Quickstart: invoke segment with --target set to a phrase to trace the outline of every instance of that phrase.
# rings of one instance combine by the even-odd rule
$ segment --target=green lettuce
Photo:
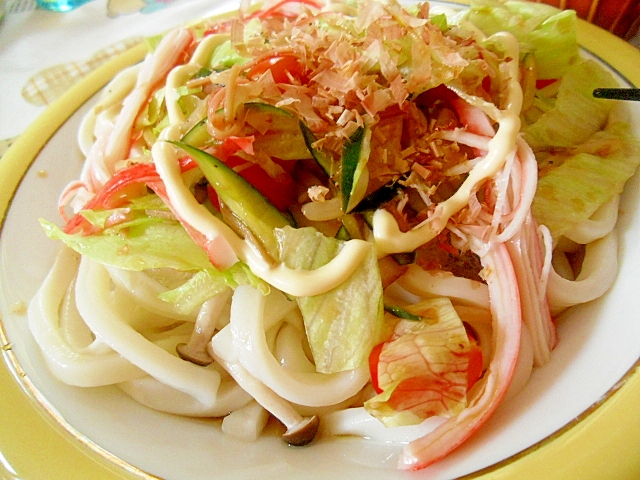
[[[381,393],[365,402],[366,410],[388,427],[416,424],[431,416],[454,416],[467,406],[467,376],[471,346],[464,326],[448,298],[433,298],[406,308],[409,312],[423,318],[419,321],[402,319],[398,322],[390,340],[384,343],[377,361],[377,377],[374,381]]]
[[[119,268],[136,271],[161,268],[171,268],[182,271],[192,271],[213,268],[205,251],[195,244],[179,222],[155,217],[139,217],[92,235],[74,234],[67,234],[54,224],[43,219],[39,220],[48,238],[62,241],[69,247],[81,254],[98,262]]]
[[[542,3],[520,1],[478,0],[471,0],[470,7],[463,19],[473,24],[488,36],[501,31],[507,31],[511,33],[518,39],[521,49],[521,56],[527,53],[533,53],[535,60],[539,79],[557,79],[562,77],[571,63],[578,59],[578,48],[576,28],[577,21],[575,12],[571,10],[563,11]]]
[[[546,225],[554,238],[561,236],[577,225],[590,218],[598,208],[623,190],[625,182],[632,176],[640,163],[640,141],[635,139],[629,125],[624,123],[613,123],[604,130],[596,133],[585,143],[569,152],[575,154],[567,156],[567,152],[557,154],[546,158],[546,162],[552,166],[542,171],[538,183],[537,190],[532,206],[532,211],[538,223]]]
[[[614,105],[610,100],[597,99],[593,97],[593,89],[600,87],[614,87],[618,85],[612,75],[599,64],[591,60],[585,60],[574,65],[569,69],[560,84],[556,100],[552,108],[545,112],[532,124],[523,129],[525,139],[534,150],[545,147],[570,147],[578,145],[586,141],[595,133],[605,127],[607,120]]]
[[[51,239],[60,240],[77,252],[100,263],[123,269],[137,271],[149,270],[166,272],[173,271],[186,272],[185,275],[172,275],[172,278],[181,280],[179,285],[159,295],[160,299],[174,304],[180,313],[189,314],[209,298],[229,287],[234,288],[241,284],[250,284],[265,294],[269,293],[269,285],[254,275],[245,264],[238,262],[225,271],[219,271],[211,264],[205,251],[193,241],[180,223],[173,219],[167,205],[156,195],[147,195],[136,199],[124,207],[107,210],[84,210],[80,212],[98,231],[89,235],[79,234],[68,234],[52,223],[43,219],[39,220],[45,232]],[[110,220],[115,218],[126,219],[109,227]]]
[[[175,305],[176,309],[183,314],[189,314],[202,304],[206,300],[222,292],[227,288],[235,288],[242,284],[249,284],[266,295],[270,290],[269,285],[254,275],[245,264],[238,262],[225,271],[220,272],[216,270],[208,269],[199,271],[187,281],[178,287],[160,294],[159,298]]]
[[[364,261],[346,281],[326,293],[309,297],[300,297],[296,299],[302,313],[308,339],[317,371],[323,373],[331,373],[354,369],[366,363],[372,349],[380,340],[383,322],[382,284],[374,246],[370,245],[370,250]],[[290,268],[314,269],[326,264],[334,258],[344,246],[345,242],[324,236],[312,227],[294,229],[289,226],[275,230],[279,243],[281,260]]]

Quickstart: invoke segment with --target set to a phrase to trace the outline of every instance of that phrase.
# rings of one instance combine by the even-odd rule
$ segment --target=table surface
[[[6,151],[11,141],[26,129],[44,110],[48,105],[81,78],[111,58],[148,36],[159,34],[173,27],[213,13],[217,13],[222,2],[228,9],[229,1],[223,2],[207,0],[92,0],[72,11],[63,13],[53,12],[36,7],[35,0],[5,0],[5,17],[0,24],[0,123],[0,156]]]
[[[50,104],[76,82],[106,61],[141,41],[145,37],[161,33],[172,27],[200,17],[217,13],[223,8],[217,0],[92,0],[72,12],[58,13],[36,8],[35,0],[5,0],[5,16],[0,25],[0,121],[0,159],[11,144]],[[0,477],[13,469],[4,463],[3,452],[0,452]],[[103,466],[104,472],[110,477],[113,473],[112,467]],[[640,35],[630,42],[640,47]],[[632,402],[640,400],[627,396],[624,401]],[[568,449],[572,447],[568,444],[562,448]],[[615,458],[614,451],[609,458]]]

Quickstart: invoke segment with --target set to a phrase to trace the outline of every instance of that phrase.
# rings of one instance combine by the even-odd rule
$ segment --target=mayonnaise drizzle
[[[171,70],[167,77],[165,89],[166,101],[166,105],[170,124],[172,125],[185,122],[185,117],[182,109],[178,102],[181,96],[180,90],[190,78],[206,65],[211,56],[217,47],[229,39],[229,35],[223,34],[206,36],[199,44],[188,63],[184,65],[178,66]]]
[[[271,265],[246,241],[238,236],[229,226],[213,215],[203,206],[198,203],[184,183],[182,179],[175,148],[163,140],[175,139],[179,134],[179,126],[175,125],[166,128],[162,133],[160,140],[153,145],[152,154],[158,172],[165,185],[169,201],[181,219],[204,235],[209,243],[215,242],[218,248],[224,249],[220,253],[233,256],[230,263],[240,260],[247,264],[253,273],[278,289],[293,296],[310,296],[325,293],[348,279],[364,259],[371,245],[367,242],[362,240],[351,240],[347,242],[337,256],[327,264],[314,270],[290,269],[283,264]]]
[[[471,194],[481,182],[496,175],[509,157],[516,152],[516,140],[521,124],[519,116],[522,106],[522,92],[518,79],[519,43],[511,33],[500,32],[490,38],[500,41],[505,51],[505,58],[509,58],[508,67],[507,101],[504,111],[479,98],[456,91],[461,98],[482,110],[499,123],[499,127],[495,135],[488,143],[488,151],[485,157],[472,169],[467,178],[453,196],[437,205],[432,215],[419,225],[407,232],[401,232],[397,223],[391,213],[383,209],[378,209],[373,216],[373,230],[377,252],[379,257],[392,253],[411,252],[435,237],[445,228],[449,219],[467,205]]]
[[[171,125],[162,132],[158,142],[152,147],[152,154],[157,170],[165,185],[170,202],[180,218],[204,235],[209,245],[214,245],[219,254],[227,259],[223,263],[230,265],[240,260],[246,263],[254,274],[280,290],[294,296],[310,296],[325,293],[345,281],[365,258],[369,246],[367,242],[356,240],[349,241],[331,262],[314,270],[291,269],[282,264],[270,265],[251,244],[242,239],[226,224],[214,216],[198,203],[183,182],[177,160],[176,149],[161,140],[177,140],[181,137],[180,126],[184,121],[184,116],[178,102],[179,98],[178,89],[210,56],[217,46],[227,40],[228,35],[214,35],[204,39],[199,45],[190,62],[186,65],[174,68],[168,76],[166,87],[166,101]]]

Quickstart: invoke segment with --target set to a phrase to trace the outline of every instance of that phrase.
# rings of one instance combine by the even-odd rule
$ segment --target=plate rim
[[[604,473],[611,479],[611,465],[617,464],[621,473],[640,472],[640,457],[627,455],[625,460],[620,458],[620,452],[632,446],[640,447],[640,430],[627,420],[635,413],[640,419],[636,406],[640,404],[640,358],[622,378],[600,399],[575,419],[551,435],[515,455],[463,478],[534,478],[541,474],[540,466],[546,465],[545,478],[562,478],[562,472],[569,468],[573,475],[585,474],[582,478],[603,478],[595,476],[598,471],[591,462],[585,462],[585,469],[577,469],[574,462],[562,462],[567,458],[601,458],[600,465],[609,464]],[[58,462],[64,473],[69,467],[82,476],[90,471],[94,479],[96,472],[91,468],[104,469],[106,478],[157,478],[121,460],[85,437],[60,417],[23,371],[6,335],[3,322],[0,315],[0,344],[3,360],[0,366],[0,385],[5,391],[8,381],[13,383],[12,399],[21,398],[25,400],[18,405],[11,405],[11,415],[40,430],[49,428],[75,447],[64,452],[65,457]],[[38,118],[15,142],[0,160],[0,177],[4,185],[0,191],[0,236],[14,196],[23,178],[40,151],[70,116],[122,69],[141,60],[147,51],[144,41],[107,62],[81,80],[46,109]],[[640,86],[640,50],[625,41],[594,25],[578,19],[578,42],[580,46],[609,65],[633,85]],[[14,421],[0,423],[0,433],[9,433]],[[4,394],[0,400],[0,418],[4,417],[7,405]],[[11,463],[1,462],[0,468],[21,476],[26,472],[11,472]],[[28,422],[27,418],[38,412],[41,422]],[[607,424],[625,425],[614,434]],[[614,60],[607,59],[612,51],[620,52]],[[16,397],[15,387],[25,395]],[[585,456],[585,452],[592,452],[592,456]],[[0,450],[1,460],[4,452]]]

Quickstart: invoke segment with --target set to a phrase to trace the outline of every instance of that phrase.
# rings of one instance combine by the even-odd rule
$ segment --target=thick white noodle
[[[600,207],[588,220],[577,225],[565,234],[567,238],[579,244],[585,245],[603,237],[613,230],[617,221],[620,197],[619,195],[615,195],[612,199]]]
[[[106,267],[113,282],[130,293],[137,303],[147,310],[158,315],[165,317],[169,317],[176,320],[196,321],[197,310],[190,314],[183,314],[171,303],[164,301],[159,298],[160,294],[167,291],[165,287],[145,273],[121,269],[106,265]]]
[[[585,255],[580,273],[575,280],[569,280],[561,276],[552,268],[550,272],[547,290],[547,294],[551,311],[555,315],[574,305],[585,303],[600,297],[611,287],[617,275],[618,269],[618,238],[615,228],[606,236],[585,246]]]
[[[483,283],[460,277],[457,277],[450,273],[438,271],[426,271],[416,265],[411,265],[407,271],[397,282],[402,288],[415,295],[422,298],[445,297],[449,297],[454,304],[473,306],[489,309],[489,294],[488,287]]]
[[[86,349],[76,348],[65,340],[59,328],[59,309],[67,288],[75,276],[78,268],[79,255],[65,247],[60,253],[47,277],[30,303],[28,311],[28,321],[30,330],[43,353],[47,366],[56,378],[70,385],[86,387],[102,386],[142,377],[146,373],[114,351],[99,355],[85,353]]]
[[[247,442],[252,442],[256,440],[266,425],[269,418],[269,412],[254,400],[251,400],[248,404],[233,411],[222,420],[222,432],[226,434]]]
[[[265,327],[269,326],[265,319],[265,314],[277,309],[265,305],[267,300],[274,296],[285,298],[280,292],[273,292],[266,298],[257,290],[250,286],[242,285],[235,289],[231,310],[231,324],[214,337],[213,343],[231,342],[240,364],[254,377],[284,399],[297,404],[317,407],[333,405],[348,399],[357,394],[369,380],[369,372],[367,364],[355,370],[329,374],[324,374],[315,372],[299,371],[284,367],[275,358],[268,347],[265,336]]]
[[[391,428],[386,427],[377,419],[369,414],[364,407],[355,407],[337,411],[321,417],[319,435],[324,436],[353,435],[380,442],[405,444],[418,439],[426,435],[443,423],[447,419],[440,417],[431,417],[416,425],[402,426]]]
[[[152,377],[146,376],[142,378],[121,383],[117,385],[126,393],[138,402],[153,409],[173,414],[197,417],[221,417],[236,409],[241,408],[252,399],[245,391],[241,389],[235,381],[228,379],[221,382],[215,402],[204,404],[199,402],[196,398],[159,381]]]
[[[111,297],[111,280],[107,271],[102,265],[84,257],[80,264],[76,289],[76,299],[78,310],[91,330],[104,342],[132,363],[160,381],[192,396],[204,405],[210,405],[215,402],[220,381],[220,374],[214,370],[204,369],[171,354],[150,342],[122,320],[115,310]]]
[[[293,369],[303,372],[315,372],[315,366],[308,358],[303,348],[303,343],[305,339],[304,332],[287,322],[281,329],[277,337],[275,352],[276,358],[279,364],[286,368]]]

